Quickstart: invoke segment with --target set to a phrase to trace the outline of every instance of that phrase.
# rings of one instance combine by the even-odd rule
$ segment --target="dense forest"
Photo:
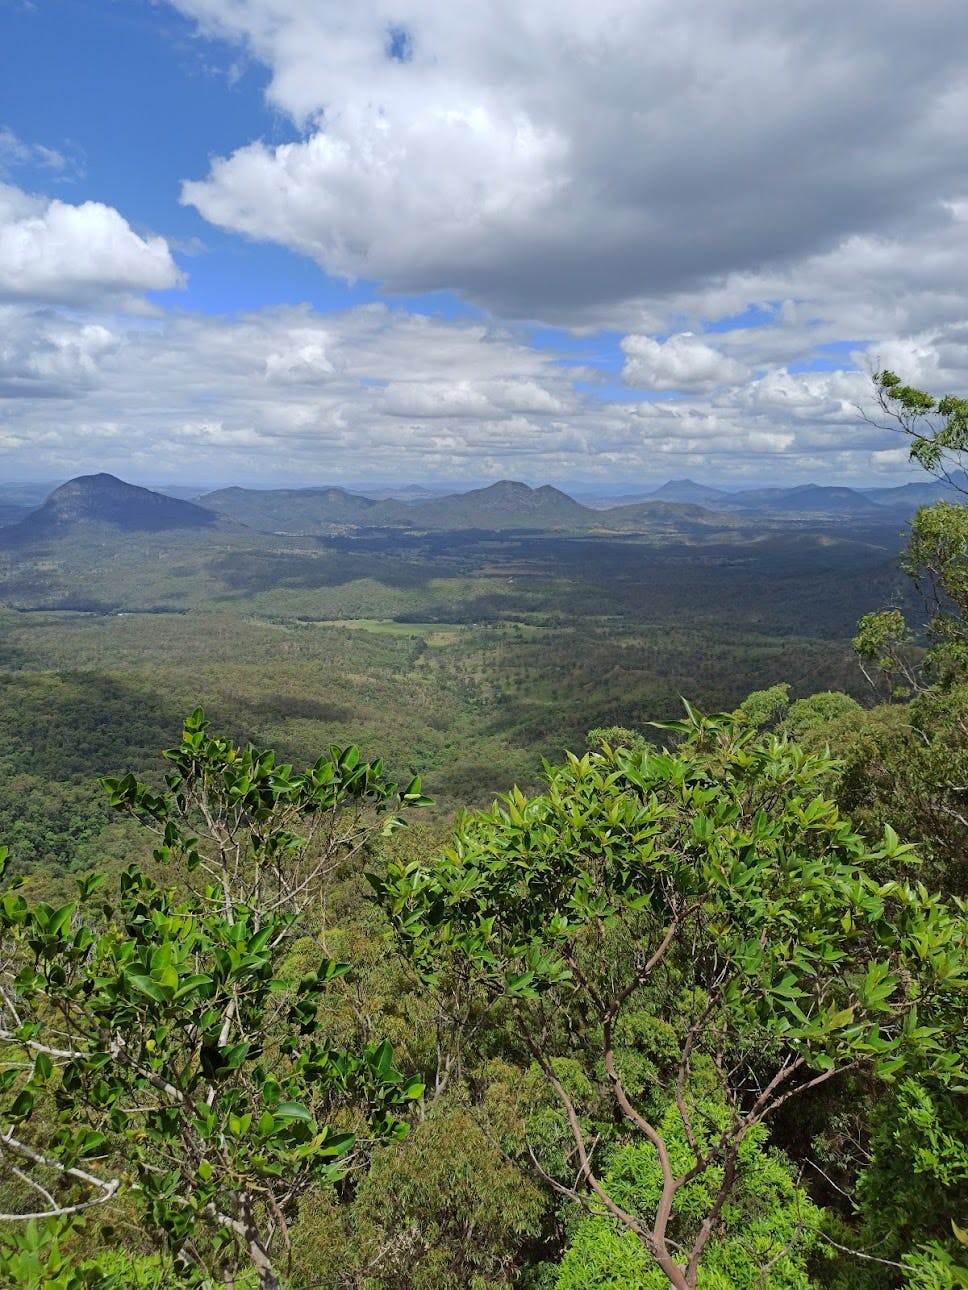
[[[46,514],[0,546],[3,896],[0,900],[0,1280],[47,1290],[220,1286],[346,1290],[661,1290],[953,1289],[968,1286],[968,1109],[967,1105],[968,505],[958,491],[914,514],[902,538],[893,514],[707,520],[692,510],[654,512],[624,529],[581,517],[582,531],[520,525],[387,528],[343,518],[318,532],[265,532],[224,517],[183,530],[157,502],[153,531],[116,533],[117,515]],[[934,399],[880,372],[877,393],[929,473],[951,481],[968,447],[968,401]]]

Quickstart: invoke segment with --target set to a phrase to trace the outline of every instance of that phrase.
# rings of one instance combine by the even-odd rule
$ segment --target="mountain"
[[[942,481],[919,481],[893,487],[871,488],[859,490],[865,496],[883,506],[904,507],[910,511],[918,507],[932,505],[943,500],[964,502],[964,498],[956,488]]]
[[[473,529],[530,529],[543,530],[587,528],[597,521],[599,513],[590,510],[556,488],[547,485],[534,489],[524,483],[505,480],[486,487],[409,506],[403,512],[403,522],[409,527],[432,530]]]
[[[383,487],[373,488],[365,486],[354,487],[350,490],[358,495],[375,500],[397,500],[412,503],[418,503],[448,495],[450,491],[446,488],[431,489],[418,484],[410,484],[397,487]]]
[[[674,503],[703,504],[716,503],[731,496],[726,491],[710,486],[697,483],[688,479],[671,480],[650,494],[650,499]]]
[[[128,484],[109,474],[102,473],[73,479],[53,491],[40,507],[21,520],[0,530],[0,546],[16,546],[54,538],[71,536],[83,530],[104,525],[126,532],[156,532],[181,529],[198,529],[215,525],[216,517],[213,512],[191,503],[171,498],[144,488]]]
[[[320,533],[333,526],[406,528],[432,531],[458,529],[586,529],[595,514],[552,486],[532,489],[524,483],[502,481],[491,486],[462,493],[439,496],[428,494],[418,500],[409,487],[410,501],[359,495],[337,487],[267,490],[228,488],[205,494],[197,501],[222,515],[263,532],[299,534]]]
[[[882,508],[868,496],[847,487],[808,484],[794,487],[767,487],[722,494],[715,502],[716,508],[725,512],[790,518],[799,515],[814,515],[841,519],[862,518],[884,513]]]
[[[297,534],[321,533],[334,526],[411,529],[430,532],[474,529],[584,532],[604,526],[630,530],[639,522],[651,531],[656,525],[729,523],[698,506],[655,500],[639,500],[635,505],[588,508],[553,486],[533,488],[524,483],[505,480],[482,488],[420,500],[376,499],[335,487],[280,490],[228,488],[203,495],[199,500],[221,515],[263,532]]]
[[[231,519],[263,532],[299,534],[318,533],[333,525],[364,526],[395,522],[400,503],[385,503],[349,492],[339,487],[263,490],[233,487],[207,493],[198,498],[199,503]]]
[[[784,496],[773,499],[769,507],[775,513],[801,513],[832,515],[869,515],[877,513],[879,504],[850,488],[835,486],[824,486],[809,484],[787,490]]]
[[[719,503],[722,509],[732,511],[764,511],[772,509],[774,503],[782,503],[794,489],[774,486],[755,489],[747,489],[725,495]]]
[[[658,500],[649,500],[607,508],[596,512],[601,525],[610,529],[643,533],[670,532],[688,534],[711,529],[733,529],[743,524],[744,520],[732,515],[726,515],[694,503],[671,502]]]

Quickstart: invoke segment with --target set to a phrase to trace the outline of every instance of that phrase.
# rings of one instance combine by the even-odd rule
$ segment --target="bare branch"
[[[69,1216],[108,1203],[120,1188],[121,1180],[117,1178],[108,1180],[102,1179],[76,1166],[69,1167],[54,1159],[46,1157],[15,1137],[12,1130],[0,1134],[0,1146],[39,1167],[47,1168],[65,1177],[70,1177],[101,1193],[89,1199],[68,1205],[55,1205],[40,1211],[26,1213],[0,1213],[0,1222],[21,1222],[30,1220]],[[38,1184],[32,1185],[50,1201],[54,1200],[48,1191]],[[15,1167],[15,1171],[22,1177],[21,1171]]]

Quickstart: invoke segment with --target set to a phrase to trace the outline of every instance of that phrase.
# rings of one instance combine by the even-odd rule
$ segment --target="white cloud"
[[[186,180],[181,196],[219,226],[301,251],[331,273],[375,281],[399,293],[451,289],[503,318],[553,321],[586,337],[585,350],[535,349],[513,324],[438,319],[375,305],[320,317],[309,308],[271,309],[236,317],[119,318],[119,307],[181,280],[168,243],[133,230],[117,210],[95,203],[71,206],[0,187],[0,300],[7,300],[0,350],[0,389],[13,396],[0,417],[0,444],[58,472],[104,467],[148,473],[272,482],[520,475],[533,480],[608,477],[649,481],[686,468],[713,478],[905,473],[896,440],[859,417],[870,396],[868,370],[887,365],[935,391],[968,391],[968,137],[960,126],[968,109],[968,11],[945,0],[880,0],[876,15],[837,0],[603,0],[537,0],[501,8],[403,0],[391,10],[371,0],[169,0],[209,33],[230,40],[270,70],[268,97],[289,142],[249,141]],[[10,157],[29,146],[0,134]]]
[[[373,474],[396,479],[405,460],[415,472],[464,473],[475,456],[504,454],[507,462],[536,460],[566,432],[558,414],[578,406],[570,374],[509,335],[474,322],[444,322],[372,305],[323,318],[306,307],[271,310],[232,319],[190,316],[126,326],[7,306],[0,354],[0,390],[11,395],[2,421],[16,448],[35,443],[34,468],[46,461],[53,472],[115,467],[122,472],[150,461],[155,472],[253,479],[334,479]],[[56,430],[41,396],[58,399]],[[127,427],[123,443],[115,438],[119,420]]]
[[[25,142],[7,127],[0,127],[0,175],[11,168],[24,165],[33,164],[55,173],[64,171],[69,167],[70,163],[62,151],[41,144]]]
[[[483,417],[513,413],[560,413],[566,411],[569,402],[534,380],[475,381],[465,380],[448,382],[410,381],[395,381],[385,389],[384,409],[393,415],[425,418],[474,416]]]
[[[13,186],[0,184],[0,300],[27,300],[82,304],[112,296],[120,297],[180,286],[184,282],[164,239],[156,236],[140,237],[115,208],[91,200],[78,205],[32,196]]]
[[[69,397],[97,387],[103,379],[103,365],[108,356],[120,346],[122,339],[102,323],[61,317],[51,310],[30,314],[10,305],[0,305],[0,398],[39,399]]]
[[[861,372],[823,371],[792,373],[780,366],[759,377],[643,402],[607,402],[586,391],[586,368],[561,365],[554,350],[536,351],[516,332],[473,321],[436,319],[374,304],[321,317],[308,307],[267,309],[238,317],[121,318],[8,305],[0,308],[0,392],[9,395],[0,412],[0,462],[41,477],[104,469],[148,482],[173,478],[267,485],[412,479],[465,481],[504,476],[536,482],[620,478],[633,485],[691,471],[727,481],[795,476],[800,471],[866,479],[873,472],[887,479],[907,476],[890,433],[865,424],[856,408],[870,398],[867,377]]]
[[[373,278],[398,291],[453,288],[506,316],[591,320],[623,303],[660,301],[671,294],[712,289],[736,275],[780,274],[855,238],[907,238],[937,224],[939,203],[963,200],[968,144],[962,125],[968,101],[962,50],[968,37],[968,10],[943,0],[881,0],[876,13],[834,0],[789,0],[781,6],[746,0],[540,0],[509,7],[446,5],[437,0],[401,0],[391,9],[370,0],[171,0],[206,30],[242,45],[271,72],[268,97],[293,123],[292,141],[273,147],[256,140],[213,162],[208,176],[190,176],[183,198],[220,226],[296,248],[335,274]],[[390,58],[391,24],[405,37],[409,60]]]
[[[534,349],[512,325],[429,318],[377,305],[321,317],[308,308],[265,310],[238,317],[131,315],[144,293],[180,284],[170,244],[132,228],[119,211],[94,201],[71,206],[0,186],[0,365],[0,448],[6,461],[58,473],[97,468],[256,482],[520,475],[532,480],[607,477],[650,481],[684,469],[726,480],[818,472],[904,474],[895,440],[857,415],[870,394],[866,370],[888,365],[935,390],[968,390],[968,143],[960,126],[968,102],[962,57],[968,15],[945,0],[881,0],[877,21],[838,0],[602,0],[537,0],[503,9],[403,0],[391,10],[369,0],[171,0],[209,33],[229,39],[270,69],[268,96],[289,142],[248,141],[186,182],[182,196],[217,225],[299,250],[333,273],[376,280],[399,292],[448,288],[506,318],[542,318],[584,332],[585,350]],[[0,131],[0,163],[43,165],[55,176],[64,156]]]
[[[726,384],[737,384],[749,378],[749,370],[688,331],[671,337],[661,343],[647,336],[631,334],[621,342],[625,358],[622,377],[628,385],[657,391],[686,390],[696,392],[707,391]]]

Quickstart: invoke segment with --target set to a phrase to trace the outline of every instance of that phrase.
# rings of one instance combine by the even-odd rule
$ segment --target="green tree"
[[[911,1286],[968,1286],[968,1252],[959,1238],[960,1226],[968,1219],[968,1102],[960,1088],[909,1079],[900,1083],[896,1098],[880,1107],[876,1113],[870,1163],[859,1179],[858,1196],[863,1239],[883,1257],[903,1263],[908,1270],[906,1280]]]
[[[410,1290],[486,1290],[514,1283],[522,1242],[539,1234],[545,1207],[544,1197],[531,1179],[507,1159],[465,1108],[442,1110],[415,1126],[405,1145],[377,1148],[367,1177],[362,1181],[352,1211],[361,1284],[381,1290],[405,1286]]]
[[[759,728],[770,728],[785,716],[790,706],[789,684],[781,683],[760,691],[753,692],[742,703],[739,710],[750,723]]]
[[[902,613],[897,608],[866,614],[859,621],[852,645],[866,679],[889,703],[893,698],[905,699],[920,688],[911,649],[913,637]]]
[[[809,1290],[808,1259],[819,1244],[820,1212],[795,1183],[790,1165],[781,1154],[766,1147],[767,1128],[760,1123],[745,1136],[737,1158],[735,1182],[720,1224],[708,1243],[701,1282],[709,1290],[757,1290],[766,1284],[773,1290]],[[555,1290],[661,1290],[669,1282],[634,1235],[611,1215],[597,1214],[583,1218],[576,1227],[563,1260]],[[660,1202],[664,1182],[656,1152],[644,1143],[622,1144],[609,1155],[602,1185],[628,1212],[653,1212]],[[686,1248],[692,1244],[721,1184],[721,1171],[714,1167],[685,1184],[675,1197],[669,1235]],[[675,1171],[688,1173],[694,1157],[676,1106],[667,1107],[657,1126],[666,1144]],[[704,1120],[722,1131],[730,1120],[727,1106],[706,1104]]]
[[[213,1276],[229,1281],[248,1266],[263,1287],[277,1287],[286,1256],[288,1226],[308,1188],[345,1172],[366,1138],[400,1137],[407,1129],[400,1116],[423,1087],[396,1072],[389,1043],[371,1043],[355,1051],[333,1049],[318,1021],[326,984],[350,971],[318,947],[311,970],[296,981],[281,973],[295,937],[314,931],[310,913],[333,866],[359,850],[393,807],[423,803],[418,781],[399,793],[378,762],[364,763],[355,748],[333,749],[300,775],[267,753],[210,736],[201,710],[189,717],[161,793],[130,776],[105,782],[116,808],[131,812],[160,835],[154,861],[182,887],[162,886],[134,866],[121,875],[119,892],[105,899],[106,883],[97,875],[79,881],[79,900],[57,907],[29,903],[14,883],[0,901],[3,959],[0,968],[0,1152],[29,1195],[20,1209],[39,1220],[82,1214],[130,1188],[139,1201],[145,1226],[174,1254],[187,1284]]]
[[[949,684],[966,674],[968,667],[968,506],[942,502],[919,510],[911,524],[909,540],[901,564],[925,600],[931,614],[929,637],[932,647],[929,657],[929,677],[937,683]]]
[[[863,711],[856,701],[845,693],[828,691],[816,693],[794,701],[790,706],[780,726],[780,732],[799,742],[823,738],[831,723],[859,718]]]
[[[654,748],[654,744],[649,741],[640,733],[625,727],[616,725],[607,727],[598,727],[588,731],[586,737],[586,748],[591,751],[597,751],[605,747],[621,747],[635,751]]]
[[[945,689],[929,688],[907,703],[881,706],[865,713],[846,713],[831,720],[823,733],[838,758],[840,767],[832,789],[840,806],[863,827],[871,830],[889,823],[901,836],[917,844],[924,881],[952,895],[968,895],[968,858],[965,847],[965,831],[968,826],[968,686],[963,684]]]
[[[924,598],[931,614],[928,632],[931,647],[925,661],[928,681],[948,683],[963,676],[968,662],[968,506],[944,501],[920,509],[911,523],[908,543],[902,558],[902,566]],[[876,400],[892,426],[910,439],[910,458],[963,494],[968,494],[962,466],[968,449],[968,400],[953,396],[939,398],[906,384],[894,373],[884,369],[873,376]],[[900,670],[914,680],[907,657],[911,636],[898,610],[865,616],[854,644],[859,654],[886,674]]]
[[[950,395],[939,398],[905,383],[892,371],[885,369],[874,374],[873,382],[878,405],[887,416],[891,427],[904,433],[911,442],[910,457],[930,473],[951,483],[960,490],[964,491],[960,480],[952,479],[952,471],[961,464],[963,456],[968,450],[968,400]]]
[[[966,963],[964,920],[921,887],[879,882],[867,872],[873,864],[908,854],[890,828],[877,849],[868,846],[822,792],[831,762],[726,717],[703,717],[692,711],[672,727],[682,740],[672,753],[601,751],[547,769],[545,792],[529,799],[515,790],[488,812],[465,819],[454,842],[431,864],[394,864],[371,880],[401,939],[428,976],[459,959],[493,995],[507,1000],[520,1042],[558,1095],[573,1139],[573,1181],[552,1180],[558,1190],[591,1201],[632,1233],[672,1286],[693,1290],[734,1189],[746,1138],[780,1106],[846,1071],[873,1071],[888,1079],[907,1067],[945,1072],[959,1064],[946,1036],[962,1024]],[[623,1129],[652,1151],[662,1183],[653,1209],[628,1208],[608,1186],[596,1159],[594,1140],[556,1066],[559,1056],[583,1056],[591,1080],[601,1077]],[[632,1008],[678,1020],[680,1041],[672,1082],[676,1112],[690,1157],[684,1162],[670,1150],[669,1131],[628,1081],[616,1045],[616,1029]],[[670,1233],[678,1195],[701,1179],[709,1198],[684,1247],[673,1245]],[[698,1093],[697,1073],[711,1064],[729,1117],[719,1125]]]

